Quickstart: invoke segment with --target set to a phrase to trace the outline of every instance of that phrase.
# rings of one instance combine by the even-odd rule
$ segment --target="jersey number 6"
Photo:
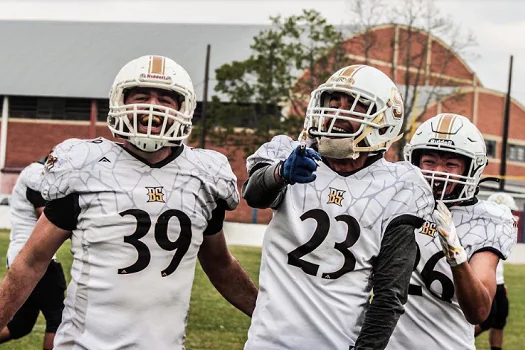
[[[170,263],[165,269],[161,271],[161,276],[164,277],[168,276],[174,272],[180,263],[183,257],[188,250],[191,242],[192,235],[191,222],[188,216],[180,210],[172,209],[164,212],[160,215],[155,225],[155,239],[158,245],[164,250],[169,251],[177,250]],[[147,267],[151,260],[151,254],[146,244],[140,241],[149,231],[151,224],[151,219],[146,211],[138,209],[130,209],[119,213],[121,216],[130,215],[134,216],[137,222],[137,228],[133,234],[124,237],[124,242],[130,244],[137,250],[138,258],[135,263],[127,267],[118,269],[118,274],[126,274],[135,273],[141,271]],[[178,218],[181,228],[179,237],[174,241],[170,241],[168,237],[168,222],[173,216]]]
[[[288,254],[288,264],[301,268],[306,273],[310,275],[316,276],[320,266],[301,259],[305,255],[310,253],[320,246],[327,236],[330,228],[330,219],[327,213],[320,209],[312,209],[303,214],[300,218],[303,222],[307,219],[313,219],[317,221],[317,227],[309,241],[295,249]],[[339,243],[335,243],[334,249],[342,253],[344,260],[343,266],[339,270],[328,273],[323,273],[321,277],[327,279],[336,279],[349,272],[353,271],[355,267],[356,261],[355,257],[348,249],[356,243],[360,236],[360,228],[356,219],[348,215],[337,215],[334,220],[344,222],[347,226],[347,234],[344,241]]]
[[[421,277],[428,291],[435,297],[446,302],[451,303],[451,300],[455,292],[454,284],[446,275],[434,269],[440,259],[444,257],[444,253],[440,250],[429,258],[421,272]],[[422,296],[423,294],[421,286],[410,284],[409,287],[408,293],[412,295]],[[432,284],[438,280],[442,287],[442,294],[440,295],[431,288]],[[417,267],[421,257],[420,247],[416,245],[417,247],[416,261],[414,267],[415,271]]]

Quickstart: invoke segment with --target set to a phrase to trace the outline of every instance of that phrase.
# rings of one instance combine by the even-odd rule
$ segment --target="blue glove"
[[[320,154],[312,149],[308,148],[302,148],[299,145],[282,164],[279,173],[285,182],[290,184],[301,183],[308,183],[313,181],[317,178],[314,172],[319,165],[315,162],[321,160]]]

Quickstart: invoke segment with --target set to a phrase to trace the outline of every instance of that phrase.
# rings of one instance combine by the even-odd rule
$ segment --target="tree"
[[[410,136],[410,131],[420,117],[424,115],[431,102],[438,101],[456,92],[461,83],[444,77],[445,73],[456,56],[465,57],[469,55],[469,51],[475,44],[474,36],[470,33],[464,34],[460,27],[456,25],[446,16],[441,13],[430,0],[411,0],[397,1],[375,0],[348,0],[350,16],[350,20],[353,24],[349,27],[354,33],[361,32],[362,38],[360,46],[361,62],[367,64],[370,60],[370,53],[380,45],[375,29],[382,24],[395,24],[395,35],[390,42],[392,55],[390,61],[390,74],[397,82],[402,81],[398,86],[404,98],[405,119],[403,129],[406,136],[396,143],[398,158],[402,158],[403,148]],[[447,44],[448,48],[436,43],[436,38],[440,38]],[[461,98],[458,93],[456,99]]]
[[[243,144],[245,152],[250,152],[264,142],[268,141],[273,134],[284,133],[297,137],[303,124],[304,116],[302,112],[306,93],[308,94],[338,68],[342,66],[345,59],[341,44],[343,40],[342,33],[329,23],[315,10],[304,10],[300,15],[285,18],[279,17],[271,17],[272,27],[262,31],[255,37],[251,47],[253,53],[248,59],[223,65],[216,70],[216,95],[212,99],[209,110],[210,119],[206,127],[209,137],[223,144],[230,142]],[[233,135],[234,127],[244,126],[240,133]],[[229,102],[222,104],[221,99]]]

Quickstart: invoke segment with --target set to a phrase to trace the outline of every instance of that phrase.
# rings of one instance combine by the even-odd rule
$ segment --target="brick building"
[[[251,41],[265,26],[230,25],[60,22],[0,21],[0,32],[12,34],[0,37],[0,45],[3,53],[0,68],[0,109],[2,113],[2,131],[0,135],[0,165],[1,171],[0,192],[9,193],[16,178],[16,172],[31,162],[43,156],[56,144],[68,138],[111,137],[105,123],[108,107],[107,93],[114,77],[120,67],[132,58],[147,54],[159,54],[173,58],[189,71],[200,101],[204,74],[206,45],[211,43],[210,80],[210,94],[213,94],[214,70],[222,64],[249,57]],[[411,116],[414,127],[431,116],[441,112],[453,112],[465,115],[477,125],[486,138],[490,162],[485,175],[497,175],[499,171],[505,93],[484,88],[478,77],[468,65],[438,38],[397,25],[383,25],[372,30],[375,43],[365,56],[362,51],[367,37],[362,33],[348,37],[342,45],[354,64],[365,63],[375,66],[394,78],[402,93],[407,82],[418,85],[415,107]],[[511,108],[507,173],[513,180],[507,181],[506,190],[525,193],[523,177],[525,173],[525,108],[513,98]],[[214,145],[208,145],[228,155],[240,184],[247,178],[244,153]],[[251,222],[254,213],[243,200],[238,209],[227,216],[230,221]],[[424,50],[424,54],[414,59],[408,68],[402,65],[410,35],[410,51]],[[269,222],[271,211],[257,211],[257,222]],[[447,94],[438,98],[428,92],[436,89]],[[519,204],[523,205],[524,194],[516,194]],[[409,88],[405,97],[409,99],[414,90]],[[487,195],[492,189],[488,186],[481,195]],[[199,118],[200,102],[196,112],[195,121]]]

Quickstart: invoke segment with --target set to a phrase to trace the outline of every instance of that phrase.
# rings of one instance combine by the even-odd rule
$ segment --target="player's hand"
[[[282,164],[279,170],[279,175],[285,182],[290,184],[301,183],[308,183],[314,181],[316,177],[314,173],[318,166],[318,161],[321,161],[321,157],[319,153],[310,148],[303,148],[299,145]]]
[[[437,206],[433,213],[433,217],[436,224],[443,251],[447,261],[451,267],[457,266],[467,261],[467,255],[459,240],[450,212],[446,206],[442,201],[437,201]]]

